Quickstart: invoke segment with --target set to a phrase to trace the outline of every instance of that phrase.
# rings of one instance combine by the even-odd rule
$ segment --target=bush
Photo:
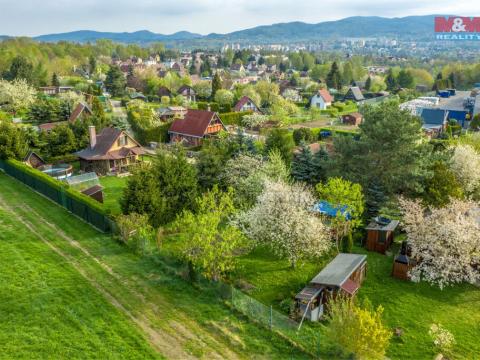
[[[48,157],[47,160],[49,163],[56,164],[61,164],[59,163],[67,164],[72,163],[78,161],[78,157],[76,155],[72,154],[66,154],[64,155],[56,156],[52,157]]]
[[[246,111],[248,112],[231,112],[218,114],[220,118],[224,124],[225,125],[234,125],[241,126],[242,124],[242,119],[244,115],[247,115],[253,113],[250,111]]]
[[[308,144],[312,142],[316,139],[315,138],[314,134],[311,129],[307,128],[298,128],[300,129],[295,129],[293,132],[293,138],[295,142],[296,145],[300,145],[302,141]]]
[[[107,215],[107,213],[100,203],[93,199],[71,188],[65,183],[61,181],[55,179],[44,173],[29,166],[21,162],[16,160],[11,159],[6,161],[6,163],[30,177],[45,184],[53,189],[60,191],[64,191],[67,196],[68,197],[80,203],[82,203],[90,208],[100,214]]]
[[[210,106],[210,110],[215,112],[219,112],[220,110],[220,106],[218,103],[214,102],[197,102],[197,106],[199,110],[208,110],[209,105]]]

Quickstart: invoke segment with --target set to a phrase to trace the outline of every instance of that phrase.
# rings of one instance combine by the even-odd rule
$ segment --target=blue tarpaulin
[[[313,211],[316,212],[327,215],[331,217],[335,217],[340,212],[346,219],[347,220],[351,220],[351,215],[349,211],[347,206],[336,207],[326,201],[321,201],[313,206]]]

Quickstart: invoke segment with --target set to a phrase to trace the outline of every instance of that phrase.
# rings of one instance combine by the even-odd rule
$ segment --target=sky
[[[354,16],[373,16],[396,17],[434,14],[472,16],[480,15],[480,1],[473,0],[313,0],[0,0],[0,35],[31,36],[80,30],[90,30],[120,32],[128,32],[140,30],[149,30],[157,33],[168,34],[184,30],[202,34],[215,33],[225,33],[261,25],[265,25],[282,22],[299,21],[314,23]]]

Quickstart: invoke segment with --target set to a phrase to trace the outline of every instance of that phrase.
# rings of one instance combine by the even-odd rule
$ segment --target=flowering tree
[[[472,284],[480,281],[480,274],[479,270],[480,262],[480,204],[473,202],[454,199],[443,208],[437,208],[425,209],[418,200],[413,201],[400,198],[400,203],[403,214],[403,223],[412,251],[412,256],[420,261],[411,271],[410,274],[413,281],[425,280],[442,288],[455,283],[467,282]]]
[[[266,179],[264,192],[259,196],[255,206],[237,217],[236,223],[248,237],[255,241],[260,245],[265,245],[272,249],[273,253],[279,257],[288,259],[293,268],[301,258],[319,256],[329,250],[331,243],[328,235],[329,231],[322,221],[311,212],[315,200],[312,194],[302,185],[298,184],[290,185],[281,181],[274,182]]]
[[[255,114],[248,115],[244,115],[242,119],[242,124],[246,127],[251,129],[252,128],[259,127],[266,123],[268,121],[269,117],[265,115],[254,113]]]
[[[455,339],[452,333],[450,333],[447,329],[443,328],[440,324],[435,324],[435,323],[430,326],[429,333],[431,337],[435,346],[441,351],[445,354],[449,354],[451,351],[455,343]]]
[[[283,161],[280,154],[274,151],[269,155],[269,159],[266,161],[259,157],[241,154],[227,161],[221,176],[222,183],[227,187],[232,187],[235,192],[235,203],[238,208],[248,208],[254,205],[258,196],[263,192],[265,179],[289,181],[289,170]]]
[[[28,84],[26,80],[21,79],[17,79],[11,82],[4,80],[0,80],[0,104],[6,104],[6,108],[10,111],[15,115],[19,110],[26,109],[35,102],[36,94],[35,89]]]
[[[67,92],[61,93],[57,96],[61,99],[68,105],[70,113],[74,110],[77,105],[82,102],[86,102],[84,96],[73,91],[69,91]]]
[[[454,148],[453,155],[451,161],[451,169],[456,175],[459,181],[462,185],[467,195],[472,194],[480,185],[480,156],[471,145],[459,145]]]

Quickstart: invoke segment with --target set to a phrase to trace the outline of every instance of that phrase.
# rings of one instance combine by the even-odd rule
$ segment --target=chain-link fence
[[[319,330],[304,325],[299,330],[299,323],[273,309],[272,306],[267,306],[237,289],[231,286],[231,307],[245,315],[252,320],[259,323],[263,326],[269,328],[270,330],[278,333],[303,351],[317,357],[321,356],[321,334]]]

